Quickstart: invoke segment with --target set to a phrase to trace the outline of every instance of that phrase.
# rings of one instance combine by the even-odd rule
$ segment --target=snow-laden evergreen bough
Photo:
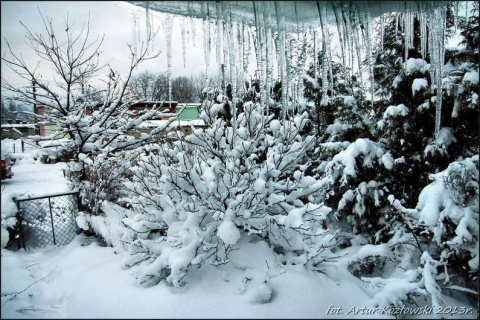
[[[478,155],[453,162],[443,171],[429,176],[432,182],[421,191],[417,205],[414,209],[405,208],[398,199],[388,196],[395,215],[402,216],[402,221],[394,221],[390,229],[391,239],[385,244],[396,254],[391,258],[397,268],[385,269],[381,277],[364,276],[360,278],[369,287],[378,288],[373,290],[372,306],[394,306],[399,307],[419,296],[428,297],[432,307],[436,309],[446,305],[445,295],[460,291],[475,300],[478,295],[479,227]],[[371,251],[373,253],[365,256],[388,256],[388,253],[380,253]]]
[[[121,200],[128,203],[131,209],[124,209],[105,201],[103,206],[106,218],[101,222],[108,227],[109,233],[103,235],[117,250],[125,253],[124,266],[134,268],[139,282],[144,285],[154,285],[163,279],[175,286],[181,286],[190,268],[206,263],[219,264],[228,263],[230,251],[235,250],[239,237],[255,234],[260,236],[271,245],[276,252],[282,253],[286,262],[299,263],[313,269],[333,255],[330,250],[335,244],[334,236],[324,228],[324,221],[331,210],[321,202],[328,181],[316,179],[305,172],[310,164],[305,152],[314,146],[314,137],[301,134],[308,122],[306,114],[298,115],[283,123],[271,116],[265,116],[261,105],[250,102],[245,103],[242,112],[228,122],[220,114],[225,102],[214,102],[206,101],[200,117],[209,125],[206,129],[195,129],[191,135],[168,144],[154,145],[144,148],[144,154],[136,160],[137,164],[130,170],[133,177],[124,183],[129,193]],[[117,227],[111,227],[118,220]],[[101,231],[101,227],[91,226]]]

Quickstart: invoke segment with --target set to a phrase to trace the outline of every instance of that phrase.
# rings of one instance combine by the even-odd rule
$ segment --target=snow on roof
[[[177,120],[172,122],[169,126],[170,127],[174,128],[179,127],[200,126],[205,126],[205,122],[203,120],[199,119],[194,119],[196,120]],[[167,120],[146,120],[148,121],[143,121],[139,126],[139,128],[154,128],[165,124],[169,121]]]
[[[19,123],[15,123],[17,124],[1,124],[1,127],[4,128],[35,128],[35,125],[30,123],[25,124]]]

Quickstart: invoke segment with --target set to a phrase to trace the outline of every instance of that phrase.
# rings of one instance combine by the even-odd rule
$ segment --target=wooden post
[[[32,86],[33,100],[36,101],[36,90],[35,81],[36,80],[32,79]],[[37,105],[35,101],[33,104],[33,110],[34,114],[38,114],[37,107]],[[38,126],[36,124],[35,127],[35,135],[39,135],[40,134],[40,130]],[[38,122],[38,117],[37,120]]]

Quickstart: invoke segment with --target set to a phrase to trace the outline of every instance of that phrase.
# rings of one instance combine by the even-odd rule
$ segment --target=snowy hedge
[[[82,221],[87,222],[120,252],[126,252],[125,267],[135,267],[139,282],[145,285],[154,285],[163,279],[179,287],[190,268],[206,262],[216,264],[228,263],[228,254],[235,249],[241,235],[257,234],[267,241],[276,251],[285,255],[285,261],[303,264],[310,268],[314,268],[331,255],[330,248],[335,245],[334,237],[324,228],[324,222],[331,209],[322,204],[323,194],[329,179],[317,180],[306,172],[309,162],[306,152],[314,146],[314,137],[300,135],[308,122],[306,114],[296,116],[282,124],[271,116],[265,116],[260,105],[251,102],[245,103],[241,112],[228,123],[219,113],[224,109],[223,103],[206,102],[201,118],[209,125],[206,129],[195,129],[191,135],[168,144],[150,146],[143,149],[144,153],[136,158],[134,166],[130,169],[131,177],[125,176],[124,184],[127,194],[119,200],[132,209],[116,208],[107,201],[103,203],[105,218],[85,217]]]

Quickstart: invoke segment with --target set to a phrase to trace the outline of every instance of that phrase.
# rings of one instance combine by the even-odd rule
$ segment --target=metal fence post
[[[49,196],[48,201],[49,201],[49,205],[51,220],[52,232],[54,245],[56,245],[55,233],[54,226],[53,216],[52,211],[51,199]]]
[[[76,217],[78,217],[78,213],[81,211],[83,211],[83,207],[82,202],[80,195],[80,191],[79,190],[76,194],[77,198],[77,213],[74,220],[75,220],[75,225],[77,233],[78,234],[79,234],[83,231],[77,223],[76,221]]]
[[[16,235],[17,241],[17,247],[19,250],[22,246],[24,249],[25,252],[26,250],[25,241],[24,239],[22,223],[22,213],[20,208],[20,204],[16,196],[11,199],[15,202],[18,212],[17,210],[16,219],[17,217],[18,234]]]

